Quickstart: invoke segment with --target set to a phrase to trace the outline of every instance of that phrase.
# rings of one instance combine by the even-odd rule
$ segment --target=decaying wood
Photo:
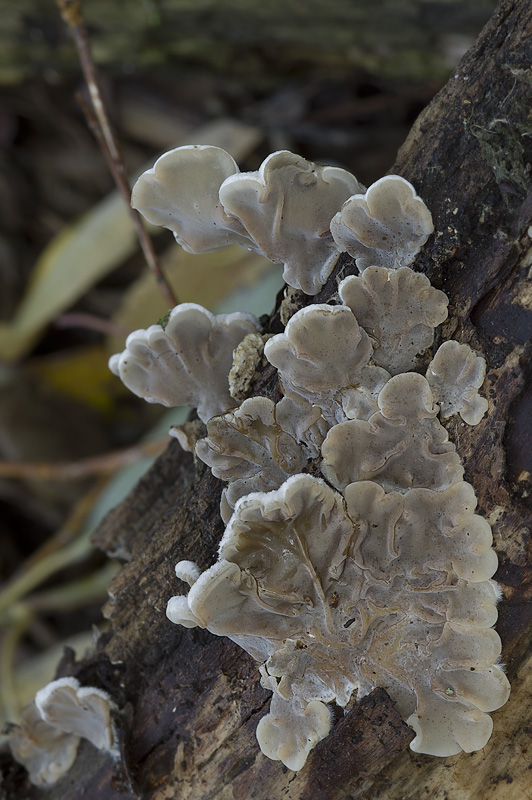
[[[331,734],[312,751],[305,768],[296,774],[261,755],[254,732],[269,703],[269,693],[260,687],[256,664],[234,644],[198,629],[186,630],[167,622],[164,612],[167,599],[181,590],[172,572],[176,560],[192,559],[203,568],[212,564],[223,527],[218,512],[221,484],[173,442],[132,496],[107,517],[96,536],[97,544],[127,562],[112,584],[105,612],[111,625],[92,658],[80,664],[65,660],[60,671],[106,688],[121,706],[124,770],[84,746],[71,773],[45,795],[56,800],[75,800],[82,783],[86,797],[200,800],[316,800],[379,799],[518,800],[532,797],[532,560],[530,548],[532,450],[531,446],[532,378],[530,363],[532,331],[532,50],[532,8],[529,0],[504,0],[443,91],[422,114],[398,156],[394,170],[412,181],[433,212],[437,232],[424,249],[418,266],[450,296],[450,316],[443,333],[484,351],[489,365],[485,391],[490,403],[488,415],[475,429],[453,420],[448,426],[479,499],[479,509],[492,523],[500,564],[496,577],[503,591],[498,628],[504,644],[503,656],[513,688],[508,705],[494,714],[494,734],[483,752],[441,759],[413,754],[407,747],[413,733],[399,717],[384,691],[377,690],[339,718]],[[10,798],[39,798],[45,794],[27,784],[22,768],[13,767],[6,780]],[[355,270],[345,256],[319,297],[320,302],[334,296],[337,277]],[[268,368],[258,381],[262,392],[277,393],[274,371]]]

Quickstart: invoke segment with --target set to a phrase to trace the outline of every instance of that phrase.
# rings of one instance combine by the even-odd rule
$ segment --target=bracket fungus
[[[378,180],[368,188],[365,194],[357,194],[347,200],[331,222],[331,232],[340,250],[346,251],[353,257],[360,271],[372,266],[382,266],[391,268],[404,267],[412,263],[434,229],[431,215],[422,199],[417,195],[413,186],[399,175],[389,175]]]
[[[372,344],[366,332],[361,328],[352,312],[346,306],[332,306],[324,304],[315,304],[299,310],[289,321],[284,332],[271,338],[265,345],[265,355],[269,362],[278,369],[281,382],[286,395],[295,399],[302,399],[321,408],[325,419],[333,424],[349,416],[368,417],[376,408],[376,394],[389,378],[389,373],[379,367],[368,365],[372,350]]]
[[[454,414],[458,413],[465,422],[471,425],[477,425],[486,413],[488,406],[487,400],[478,394],[478,390],[482,385],[485,377],[486,365],[485,359],[475,354],[468,345],[462,344],[455,341],[447,341],[440,346],[427,370],[426,376],[436,400],[440,404],[442,418],[446,418]]]
[[[321,167],[287,151],[279,151],[267,157],[257,172],[234,174],[226,179],[220,189],[220,199],[225,210],[240,221],[259,251],[272,261],[284,264],[283,277],[289,285],[310,295],[317,293],[327,279],[340,253],[330,232],[330,221],[343,202],[361,188],[356,178],[345,170],[329,166]]]
[[[265,396],[246,399],[237,410],[212,419],[207,424],[207,437],[196,443],[196,455],[211,468],[213,475],[229,482],[229,487],[224,490],[222,501],[222,518],[227,522],[238,498],[256,491],[266,491],[277,488],[292,474],[302,472],[307,462],[304,452],[294,438],[282,428],[277,418],[275,404]]]
[[[229,637],[260,663],[261,684],[273,692],[270,711],[258,724],[257,738],[263,753],[294,770],[302,768],[312,747],[329,732],[333,721],[327,703],[343,707],[379,686],[386,690],[416,735],[410,747],[419,752],[442,756],[483,748],[493,727],[488,713],[505,703],[510,687],[499,662],[501,643],[495,629],[499,588],[492,578],[498,565],[489,524],[475,512],[476,500],[455,447],[438,418],[458,412],[469,425],[479,422],[487,403],[478,394],[486,364],[467,347],[451,341],[441,345],[424,377],[416,372],[418,355],[432,347],[435,327],[447,319],[447,296],[409,266],[433,229],[431,214],[410,184],[398,175],[382,178],[364,193],[356,178],[337,168],[319,167],[284,150],[268,157],[257,172],[241,174],[230,156],[217,148],[181,148],[161,158],[136,186],[133,203],[152,221],[170,227],[186,248],[199,253],[237,240],[283,264],[288,285],[313,295],[323,286],[340,251],[351,253],[361,274],[348,277],[338,287],[342,305],[312,304],[294,313],[283,330],[266,341],[263,354],[277,370],[284,398],[276,404],[261,396],[238,402],[248,390],[263,345],[255,319],[243,314],[217,317],[190,303],[173,310],[166,330],[158,326],[130,335],[125,352],[111,359],[111,367],[133,391],[153,402],[196,405],[208,435],[196,444],[196,454],[227,484],[220,509],[226,526],[216,563],[203,572],[191,561],[179,561],[175,572],[191,589],[168,600],[167,615],[172,622]],[[238,374],[229,393],[228,376],[235,348],[251,333],[237,353]]]
[[[332,427],[322,447],[323,463],[322,472],[335,487],[342,490],[351,482],[370,480],[378,482],[388,491],[401,491],[416,487],[442,490],[463,479],[463,470],[459,457],[444,428],[436,418],[439,409],[434,404],[428,381],[417,373],[402,373],[390,379],[378,395],[379,410],[367,420],[351,420]]]
[[[177,242],[188,252],[196,254],[210,252],[232,244],[252,246],[247,233],[238,220],[226,214],[218,196],[220,188],[225,179],[240,171],[231,155],[220,148],[212,146],[191,146],[187,145],[172,150],[162,155],[151,169],[143,173],[137,181],[132,192],[132,205],[152,224],[166,227],[173,232]]]
[[[9,736],[9,746],[14,759],[25,767],[28,772],[30,782],[37,786],[46,786],[56,783],[61,777],[67,773],[75,761],[80,741],[79,737],[65,732],[55,726],[48,723],[43,719],[34,702],[24,708],[21,714],[20,724]]]
[[[338,289],[343,303],[350,308],[361,326],[370,336],[374,345],[373,360],[393,375],[413,369],[417,355],[432,345],[435,327],[444,322],[447,317],[448,298],[443,292],[432,287],[427,277],[406,267],[394,270],[383,267],[369,267],[359,276],[350,276],[343,280]]]
[[[500,654],[500,639],[492,628],[497,592],[490,579],[497,566],[489,525],[474,513],[476,501],[471,486],[461,482],[443,492],[413,488],[404,495],[388,493],[371,481],[358,481],[347,486],[343,496],[309,474],[289,477],[278,490],[244,496],[237,503],[219,547],[219,561],[196,579],[187,595],[171,598],[167,611],[170,621],[190,627],[196,625],[232,639],[263,664],[261,683],[274,693],[271,709],[256,731],[260,747],[271,758],[281,759],[290,769],[301,769],[311,747],[328,732],[330,724],[325,704],[333,700],[344,707],[355,690],[360,698],[377,685],[385,688],[417,732],[412,748],[438,756],[482,748],[491,734],[491,719],[484,713],[503,704],[508,697],[508,681],[495,663]]]
[[[125,351],[111,357],[109,364],[111,370],[135,394],[150,402],[172,407],[187,405],[197,408],[199,418],[205,422],[213,416],[234,407],[238,404],[230,395],[228,378],[233,362],[233,351],[247,334],[256,333],[259,327],[258,321],[252,315],[241,312],[214,315],[201,306],[193,303],[183,303],[172,310],[164,328],[159,324],[150,326],[147,330],[138,330],[128,335]]]
[[[68,772],[75,760],[80,741],[83,737],[100,750],[108,752],[114,758],[118,754],[115,728],[111,714],[116,707],[107,693],[99,688],[88,686],[81,686],[75,678],[68,677],[55,680],[37,692],[35,699],[22,712],[20,725],[16,727],[9,737],[9,743],[14,759],[27,768],[31,782],[38,786],[47,786],[55,783]]]
[[[268,156],[256,172],[242,173],[231,156],[221,148],[210,146],[183,146],[160,156],[153,168],[141,175],[133,189],[132,204],[151,223],[169,228],[178,242],[190,253],[204,253],[232,244],[241,244],[267,257],[271,262],[284,264],[284,278],[289,285],[311,295],[319,291],[329,276],[340,253],[329,228],[332,217],[349,197],[364,189],[352,174],[340,168],[318,165],[288,151],[278,151]]]

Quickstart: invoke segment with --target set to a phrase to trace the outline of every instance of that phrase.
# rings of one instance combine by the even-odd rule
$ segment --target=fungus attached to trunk
[[[444,322],[447,317],[448,298],[443,292],[432,287],[427,277],[406,267],[391,269],[383,267],[369,267],[359,276],[350,276],[343,280],[339,287],[339,294],[344,304],[351,309],[360,325],[373,340],[373,361],[394,375],[414,368],[417,355],[433,344],[434,328]]]
[[[347,198],[362,188],[354,176],[344,170],[328,166],[319,166],[287,151],[280,151],[270,155],[255,173],[237,173],[226,179],[220,189],[220,199],[225,210],[239,220],[258,250],[273,262],[285,264],[283,276],[287,284],[310,295],[316,294],[326,281],[340,253],[330,232],[331,219]]]
[[[259,327],[258,322],[252,315],[240,312],[215,316],[203,307],[192,303],[183,303],[172,310],[164,328],[159,324],[131,333],[126,340],[126,348],[122,353],[112,356],[109,363],[110,368],[133,393],[152,403],[158,403],[170,407],[188,405],[197,408],[199,417],[205,422],[212,417],[236,406],[237,402],[230,395],[228,377],[233,361],[233,351],[248,333],[256,333]]]
[[[153,168],[141,175],[132,192],[132,205],[152,223],[173,230],[176,240],[188,251],[194,253],[209,252],[231,244],[240,244],[266,256],[271,262],[284,264],[284,278],[289,285],[310,295],[315,294],[326,282],[340,254],[330,230],[331,219],[349,197],[364,189],[352,174],[340,168],[318,165],[288,151],[278,151],[267,157],[257,172],[242,173],[230,155],[220,148],[211,146],[183,146],[160,156]]]
[[[302,472],[307,462],[307,457],[303,449],[292,436],[283,429],[277,418],[275,404],[266,397],[253,397],[243,402],[238,410],[210,420],[207,425],[208,436],[196,444],[196,453],[200,459],[211,467],[213,475],[229,482],[228,488],[224,490],[222,505],[222,516],[227,523],[237,500],[242,496],[258,491],[267,491],[277,488],[292,474]]]
[[[196,444],[196,454],[227,484],[220,509],[226,526],[216,563],[202,573],[192,561],[179,561],[175,574],[190,585],[189,594],[170,598],[166,613],[172,622],[229,637],[260,663],[261,684],[273,692],[270,713],[258,723],[257,738],[263,753],[295,770],[302,768],[312,747],[331,730],[330,701],[344,708],[355,694],[360,698],[378,686],[386,690],[416,734],[412,750],[442,756],[483,748],[493,727],[488,713],[506,702],[510,686],[498,661],[502,647],[494,626],[499,590],[492,577],[498,565],[489,524],[475,512],[476,500],[455,447],[437,417],[459,412],[466,423],[477,424],[487,404],[478,394],[486,365],[466,345],[444,342],[431,362],[425,378],[417,372],[420,356],[433,345],[434,329],[447,318],[447,296],[409,266],[433,229],[430,213],[411,185],[398,175],[382,178],[364,193],[354,177],[340,169],[318,166],[283,150],[268,157],[256,173],[240,173],[231,157],[216,148],[182,148],[165,156],[138,182],[134,201],[150,220],[171,228],[186,248],[199,252],[239,240],[284,266],[287,283],[310,295],[322,288],[341,250],[351,253],[362,275],[345,277],[338,288],[342,305],[312,304],[294,313],[284,331],[267,340],[263,354],[278,371],[284,398],[277,404],[265,397],[251,397],[234,409],[249,389],[262,345],[257,323],[246,314],[217,317],[190,303],[173,310],[166,330],[158,326],[130,335],[125,352],[112,358],[111,368],[137,393],[153,402],[196,405],[208,435]],[[235,347],[252,333],[239,350],[230,393],[227,379]],[[198,183],[181,192],[181,182],[198,169]]]
[[[442,418],[447,418],[452,415],[458,413],[465,422],[471,425],[475,425],[479,423],[486,412],[488,404],[487,400],[478,394],[478,389],[482,386],[485,377],[486,365],[484,358],[476,355],[469,346],[455,341],[447,341],[440,346],[427,370],[426,376],[436,400],[440,404]]]
[[[409,266],[434,229],[431,215],[423,201],[416,193],[414,187],[401,176],[389,175],[378,180],[368,188],[365,194],[357,194],[347,200],[331,221],[331,232],[340,250],[346,251],[353,256],[360,272],[373,265],[394,268]]]
[[[116,732],[111,713],[117,708],[107,693],[97,687],[81,686],[76,678],[67,677],[55,680],[37,692],[36,698],[22,711],[20,725],[15,727],[8,740],[13,757],[28,770],[30,781],[36,786],[48,786],[55,783],[69,771],[75,760],[80,740],[85,738],[98,749],[107,752],[114,758],[118,754]]]
[[[256,737],[266,756],[281,759],[290,769],[301,769],[312,746],[330,730],[325,704],[334,700],[344,707],[355,690],[360,698],[378,685],[385,688],[417,732],[414,749],[439,756],[483,748],[491,732],[491,719],[484,713],[505,703],[509,684],[497,663],[501,641],[493,629],[497,591],[490,579],[497,566],[489,525],[474,513],[476,502],[472,488],[462,481],[443,491],[412,489],[403,494],[387,492],[373,481],[359,481],[346,486],[343,497],[320,480],[307,475],[292,476],[277,490],[243,496],[237,503],[220,545],[218,562],[195,580],[187,596],[171,598],[166,612],[171,621],[189,627],[198,626],[232,639],[262,663],[262,684],[274,693],[270,714],[260,722]]]

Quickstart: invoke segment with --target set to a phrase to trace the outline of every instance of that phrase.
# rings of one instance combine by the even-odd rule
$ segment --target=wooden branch
[[[152,272],[161,291],[170,307],[177,305],[179,301],[165,277],[156,256],[150,236],[138,211],[131,207],[131,192],[121,148],[108,112],[100,87],[99,75],[91,53],[88,30],[84,21],[82,9],[82,0],[55,0],[62,16],[72,35],[90,96],[91,106],[84,102],[82,96],[78,97],[89,127],[97,140],[118,189],[123,198],[135,230],[148,267]]]
[[[105,474],[111,474],[126,466],[133,464],[145,457],[158,455],[168,441],[168,437],[164,437],[154,441],[145,442],[122,449],[72,462],[63,463],[59,462],[26,462],[0,461],[0,478],[19,479],[56,480],[67,481],[84,479],[89,476]]]
[[[489,366],[485,390],[490,402],[488,417],[473,430],[453,421],[448,426],[478,496],[480,510],[491,522],[501,564],[497,576],[504,594],[498,626],[514,691],[507,705],[494,715],[494,735],[483,751],[444,759],[416,755],[406,748],[412,734],[380,690],[355,707],[311,753],[305,768],[296,775],[261,755],[253,732],[268,706],[269,694],[260,687],[255,663],[237,646],[198,629],[184,630],[168,624],[163,613],[167,598],[179,591],[172,569],[178,559],[196,560],[202,568],[212,564],[223,527],[218,512],[221,484],[173,442],[132,496],[106,519],[94,539],[102,548],[129,561],[112,583],[105,613],[111,623],[94,656],[81,664],[66,662],[61,671],[106,687],[123,706],[123,751],[130,782],[112,783],[113,766],[87,749],[81,750],[72,775],[45,794],[48,798],[68,800],[78,797],[76,779],[82,780],[86,795],[102,798],[185,798],[189,800],[293,800],[388,799],[511,800],[530,797],[529,756],[525,756],[532,719],[531,683],[532,561],[530,551],[530,440],[518,425],[530,424],[532,316],[530,287],[532,202],[531,73],[532,8],[528,0],[502,0],[493,17],[450,81],[421,116],[399,154],[394,170],[411,180],[433,213],[437,232],[424,249],[420,264],[435,285],[444,288],[452,302],[444,333],[485,351]],[[335,294],[337,276],[354,270],[345,256],[318,299],[323,302]],[[28,786],[19,772],[11,798],[42,798],[44,794]],[[260,379],[261,390],[274,394],[277,380],[270,369]]]

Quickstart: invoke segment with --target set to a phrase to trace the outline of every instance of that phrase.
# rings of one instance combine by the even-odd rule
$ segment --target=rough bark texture
[[[366,0],[310,0],[291,2],[282,0],[122,0],[86,0],[84,6],[97,61],[120,72],[155,66],[159,71],[167,67],[176,75],[190,67],[205,67],[238,76],[240,82],[260,82],[269,85],[297,74],[324,73],[349,76],[355,68],[366,68],[372,73],[397,77],[444,78],[459,53],[466,49],[495,6],[495,0]],[[55,6],[50,0],[0,0],[0,82],[14,82],[49,68],[51,79],[58,68],[79,73],[77,56]]]
[[[532,173],[532,8],[529,0],[504,0],[447,85],[421,116],[399,154],[394,170],[412,181],[433,212],[436,232],[423,251],[418,267],[451,297],[450,314],[443,333],[484,351],[489,365],[484,391],[490,404],[486,418],[474,429],[454,420],[448,426],[479,499],[480,512],[492,523],[500,564],[496,577],[504,593],[497,627],[503,641],[503,656],[513,688],[509,703],[494,715],[494,733],[484,751],[441,759],[413,754],[407,747],[414,734],[400,719],[384,691],[378,690],[358,704],[312,752],[304,769],[296,774],[262,756],[255,740],[255,727],[268,706],[269,694],[260,687],[255,663],[235,645],[200,630],[184,630],[167,622],[164,612],[166,600],[178,590],[172,567],[178,559],[192,559],[202,567],[211,565],[223,527],[218,512],[221,484],[173,443],[127,501],[109,515],[95,539],[109,553],[118,553],[128,561],[112,584],[106,611],[111,631],[101,639],[94,657],[80,665],[66,659],[60,671],[107,688],[122,708],[124,773],[88,746],[81,750],[73,771],[45,795],[51,800],[75,800],[82,784],[86,797],[203,800],[349,800],[423,800],[516,800],[530,796],[532,768],[532,562],[530,548],[532,450],[531,445],[532,377],[530,363],[532,324]],[[13,766],[4,783],[10,799],[45,796],[25,782],[23,770]],[[334,296],[337,275],[354,271],[345,257],[320,296],[320,301]],[[277,392],[273,370],[266,369],[260,384],[270,394]]]

